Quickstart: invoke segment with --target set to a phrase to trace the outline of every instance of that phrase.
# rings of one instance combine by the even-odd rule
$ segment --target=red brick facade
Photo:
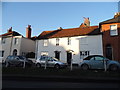
[[[107,45],[111,45],[112,50],[112,54],[111,55],[113,56],[111,56],[113,60],[120,61],[120,23],[119,22],[117,23],[113,23],[105,24],[101,24],[100,28],[101,26],[101,30],[103,33],[103,52],[104,56],[108,56],[106,55],[107,51],[106,52],[107,48],[106,50],[107,46]],[[110,25],[117,25],[118,35],[112,36],[110,34]]]

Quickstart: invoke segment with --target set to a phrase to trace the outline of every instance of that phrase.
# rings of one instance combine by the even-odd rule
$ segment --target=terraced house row
[[[85,58],[86,56],[93,55],[102,55],[110,59],[117,60],[115,61],[120,61],[120,57],[119,52],[120,54],[120,47],[119,49],[120,43],[120,12],[117,12],[112,19],[106,20],[102,22],[100,22],[98,26],[90,26],[90,23],[89,18],[84,18],[84,22],[79,26],[75,28],[72,28],[64,29],[61,27],[60,27],[56,30],[47,31],[43,31],[40,35],[35,37],[31,37],[31,32],[32,30],[30,24],[26,29],[26,37],[25,37],[17,32],[12,30],[12,28],[9,29],[7,33],[0,35],[0,56],[1,60],[5,60],[5,58],[9,55],[22,55],[27,57],[36,59],[40,57],[42,55],[47,55],[58,58],[58,59],[68,63],[69,64],[71,63],[71,59],[75,65],[76,64],[79,63],[81,59]]]

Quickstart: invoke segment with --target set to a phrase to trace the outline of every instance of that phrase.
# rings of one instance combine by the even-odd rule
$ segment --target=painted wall
[[[7,37],[5,40],[5,44],[2,44],[1,41],[1,37],[0,40],[0,51],[2,51],[3,49],[4,53],[4,57],[1,58],[4,60],[8,57],[6,56],[13,55],[13,52],[15,48],[17,51],[17,55],[22,55],[22,52],[35,52],[35,41],[25,38],[21,36],[14,36],[13,38],[11,37]],[[19,39],[17,40],[17,44],[15,44],[15,38]]]
[[[84,56],[81,57],[80,55],[80,51],[89,51],[90,53],[90,55],[96,54],[103,55],[102,46],[102,35],[95,35],[93,36],[81,36],[71,37],[71,45],[68,45],[68,37],[60,38],[59,39],[59,46],[56,46],[56,38],[54,38],[48,39],[48,46],[43,46],[44,42],[44,40],[38,40],[38,47],[37,54],[37,58],[39,58],[43,52],[48,54],[50,56],[55,57],[55,52],[53,51],[60,51],[60,60],[65,61],[63,62],[67,62],[67,52],[65,51],[71,50],[75,51],[72,53],[73,63],[78,63],[81,61],[79,60],[83,58],[86,56],[82,57]]]

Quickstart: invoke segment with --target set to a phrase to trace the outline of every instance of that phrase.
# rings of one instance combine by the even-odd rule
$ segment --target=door
[[[73,53],[67,52],[67,62],[69,66],[71,64],[72,54]]]
[[[110,59],[110,60],[114,59],[112,57],[112,46],[110,45],[106,45],[106,58]]]
[[[99,56],[96,56],[90,59],[90,65],[92,69],[104,69],[104,58]]]

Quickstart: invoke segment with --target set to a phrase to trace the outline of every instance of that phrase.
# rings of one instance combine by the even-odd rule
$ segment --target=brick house
[[[120,12],[118,13],[116,13],[114,17],[111,19],[104,21],[99,24],[100,26],[101,31],[103,34],[103,52],[104,56],[108,58],[113,60],[120,61],[120,54],[119,56],[120,52]]]

